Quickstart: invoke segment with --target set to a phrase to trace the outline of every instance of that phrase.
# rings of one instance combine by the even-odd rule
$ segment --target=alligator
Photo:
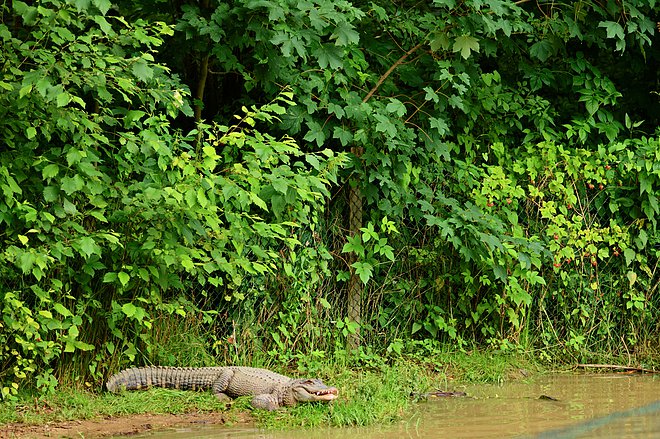
[[[319,379],[294,379],[265,369],[239,366],[188,368],[154,366],[126,369],[110,377],[106,385],[108,390],[114,393],[124,390],[135,390],[156,387],[171,388],[185,390],[211,390],[220,399],[236,398],[242,396],[253,396],[252,403],[253,407],[272,411],[283,406],[293,406],[300,402],[331,401],[338,397],[338,389],[327,386]]]

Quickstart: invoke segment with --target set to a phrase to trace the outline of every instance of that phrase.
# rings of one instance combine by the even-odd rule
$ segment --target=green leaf
[[[197,196],[196,192],[192,187],[185,192],[184,197],[185,200],[187,205],[192,208],[196,205],[197,201]]]
[[[644,192],[651,193],[653,192],[653,185],[654,179],[647,174],[645,173],[640,173],[638,177],[640,184],[640,195],[644,194]]]
[[[502,281],[506,281],[507,277],[507,272],[504,266],[503,266],[499,264],[495,264],[493,267],[493,271],[496,278],[502,280]]]
[[[94,345],[83,342],[79,340],[76,340],[72,342],[76,349],[83,351],[90,351],[94,349],[95,347]]]
[[[104,276],[102,282],[105,283],[111,283],[117,280],[117,273],[113,272],[107,272]]]
[[[30,140],[34,138],[36,136],[37,132],[35,127],[34,127],[31,126],[26,129],[26,137]]]
[[[457,108],[462,110],[466,109],[463,103],[463,99],[459,96],[454,94],[454,95],[450,96],[448,100],[449,105],[453,107],[453,108]]]
[[[73,325],[68,328],[68,336],[72,338],[73,339],[77,338],[79,335],[79,331],[78,326],[74,325]]]
[[[554,48],[552,44],[549,40],[541,40],[532,45],[529,50],[530,56],[534,57],[538,59],[544,63],[548,58],[554,54]]]
[[[64,352],[69,353],[75,352],[75,346],[72,341],[68,340],[65,343],[65,345]]]
[[[42,177],[45,179],[51,178],[56,177],[59,171],[59,165],[55,164],[50,164],[46,166],[45,166],[43,170],[42,171]]]
[[[63,177],[61,181],[62,181],[61,188],[68,196],[76,192],[81,190],[84,186],[84,182],[82,178],[77,174],[72,177]]]
[[[348,145],[352,142],[353,138],[353,134],[351,132],[340,126],[336,126],[333,131],[333,138],[338,139],[344,147]]]
[[[87,236],[80,239],[79,244],[79,250],[82,255],[88,258],[90,256],[94,254],[101,255],[101,249],[91,236]]]
[[[362,244],[362,240],[360,235],[356,234],[355,236],[347,238],[347,242],[344,245],[342,249],[342,253],[353,252],[358,256],[363,255],[365,250]]]
[[[648,235],[645,230],[639,230],[638,236],[634,239],[636,245],[637,245],[638,249],[642,250],[646,249],[647,244],[648,240]]]
[[[57,187],[53,186],[46,186],[43,191],[44,201],[48,202],[52,202],[57,200],[59,194],[59,190]]]
[[[635,260],[636,256],[636,252],[632,249],[631,248],[628,248],[624,249],[624,256],[626,261],[626,265],[628,266],[632,263],[631,262]]]
[[[209,204],[208,199],[204,190],[202,187],[198,187],[196,194],[196,197],[197,201],[202,208],[204,208]]]
[[[36,260],[36,255],[31,252],[24,252],[19,256],[17,265],[21,268],[24,275],[30,273],[33,267]]]
[[[373,267],[370,263],[366,262],[356,262],[351,265],[355,268],[355,272],[359,277],[362,283],[366,285],[373,275]]]
[[[430,117],[429,120],[431,128],[432,128],[436,129],[438,133],[441,137],[448,133],[449,132],[449,128],[446,122],[443,118],[439,117],[438,118],[434,117]]]
[[[189,272],[193,272],[195,267],[194,263],[190,258],[189,256],[185,255],[184,254],[181,258],[181,266],[187,270]]]
[[[63,207],[65,212],[70,215],[75,215],[79,213],[76,207],[69,199],[65,198],[63,201]]]
[[[578,100],[585,103],[585,106],[590,115],[593,116],[597,112],[601,105],[601,101],[599,97],[593,94],[583,94]]]
[[[318,147],[323,145],[326,139],[326,136],[323,130],[323,128],[317,121],[311,121],[307,123],[309,130],[304,136],[304,140],[309,141],[315,141]]]
[[[27,95],[31,92],[33,88],[33,84],[30,83],[22,87],[19,91],[19,98],[21,98]]]
[[[92,0],[93,3],[99,10],[105,16],[112,5],[110,0]]]
[[[13,194],[11,193],[17,194],[21,194],[22,190],[16,181],[13,177],[9,175],[5,175],[5,180],[7,184],[7,186],[3,185],[3,189],[6,193]]]
[[[135,314],[137,310],[136,306],[131,303],[125,303],[121,308],[123,313],[128,317],[133,317]]]
[[[271,39],[272,44],[281,46],[282,54],[285,57],[292,57],[295,49],[297,56],[305,60],[307,59],[307,50],[303,41],[299,37],[288,32],[280,32]]]
[[[66,41],[69,42],[74,41],[76,37],[75,36],[69,29],[63,27],[57,26],[51,28],[51,30],[61,38]]]
[[[655,218],[656,215],[660,212],[660,208],[657,197],[652,193],[648,193],[648,204],[651,209],[650,210],[645,208],[644,207],[645,212],[649,218]]]
[[[153,68],[149,67],[147,63],[144,59],[140,58],[133,65],[131,69],[134,75],[140,80],[144,82],[148,82],[153,76]]]
[[[394,138],[396,136],[397,132],[396,126],[394,125],[388,117],[380,114],[375,114],[374,116],[378,122],[375,128],[377,132],[386,133],[390,138]]]
[[[343,68],[343,50],[339,47],[325,44],[313,52],[313,54],[316,58],[318,62],[320,67],[323,69],[329,68],[333,70],[337,70]]]
[[[338,46],[347,46],[351,44],[357,44],[359,41],[359,34],[355,31],[353,26],[349,22],[344,21],[339,23],[330,38],[336,40],[335,43]]]
[[[256,194],[252,192],[248,192],[248,196],[252,202],[252,203],[266,211],[268,210],[266,203]]]
[[[321,165],[319,161],[318,157],[312,154],[307,154],[305,155],[305,159],[315,170],[319,170],[321,169]]]
[[[75,0],[74,3],[76,6],[78,12],[81,12],[88,9],[91,3],[91,0]]]
[[[122,286],[126,286],[130,280],[130,276],[126,272],[122,271],[118,273],[117,276]]]
[[[287,180],[286,180],[282,178],[279,178],[272,181],[272,185],[275,190],[280,193],[286,195],[288,189],[288,185]]]
[[[446,33],[442,32],[436,32],[432,34],[432,38],[430,44],[431,51],[436,52],[440,50],[449,50],[450,46],[450,42],[448,37]]]
[[[406,114],[406,110],[407,111],[405,106],[402,102],[397,99],[393,98],[391,98],[389,103],[387,104],[386,109],[388,112],[392,113],[396,113],[396,115],[400,117]]]
[[[60,303],[54,303],[53,308],[54,312],[55,311],[64,317],[70,317],[73,315],[65,306]]]
[[[472,52],[479,52],[480,47],[477,38],[469,35],[464,35],[456,38],[453,47],[453,53],[459,52],[464,59],[468,59]]]
[[[69,166],[73,166],[72,165],[80,162],[83,156],[83,154],[78,150],[74,148],[70,148],[67,152],[67,163]]]
[[[439,97],[437,93],[432,88],[427,86],[422,89],[426,92],[424,100],[429,101],[433,101],[434,103],[438,103],[439,101]]]
[[[622,40],[625,38],[624,29],[619,23],[611,21],[601,21],[598,26],[606,29],[607,38],[616,38]]]
[[[56,103],[57,107],[63,107],[67,105],[70,101],[71,100],[71,96],[66,92],[61,92],[63,93],[58,94],[56,99]]]
[[[386,246],[381,247],[379,253],[386,257],[389,260],[393,262],[395,261],[395,257],[393,252],[393,248],[389,245],[384,245]]]
[[[140,121],[142,117],[144,117],[146,113],[144,111],[136,110],[129,110],[124,117],[124,125],[127,129],[128,128],[135,125],[135,123]]]
[[[432,2],[434,7],[446,7],[447,9],[451,9],[455,8],[456,4],[456,0],[433,0]]]
[[[106,17],[95,15],[93,18],[94,22],[96,22],[101,30],[104,34],[110,36],[114,36],[115,32],[113,31],[112,27],[105,18]]]
[[[343,107],[340,105],[331,102],[329,103],[328,104],[328,113],[333,114],[340,120],[345,116],[345,112]]]

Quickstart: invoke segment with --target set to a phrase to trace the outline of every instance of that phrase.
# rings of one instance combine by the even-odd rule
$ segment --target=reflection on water
[[[356,438],[362,439],[399,438],[429,439],[434,438],[548,438],[599,438],[660,438],[660,376],[609,374],[605,375],[556,375],[543,377],[531,382],[515,382],[502,385],[470,385],[464,389],[470,397],[464,398],[438,398],[420,404],[413,418],[398,424],[382,427],[284,431],[265,431],[250,429],[232,429],[220,426],[209,426],[192,429],[170,430],[137,437],[152,437],[160,439],[199,438],[285,439]],[[543,394],[559,400],[538,399]]]

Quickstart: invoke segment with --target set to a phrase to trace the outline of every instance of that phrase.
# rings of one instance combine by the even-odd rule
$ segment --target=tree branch
[[[378,89],[382,84],[397,67],[405,61],[405,59],[424,45],[424,43],[420,43],[415,46],[409,50],[390,67],[379,79],[376,84],[369,92],[363,100],[363,104],[370,100],[373,95]]]
[[[203,104],[204,91],[208,73],[209,56],[208,52],[203,58],[200,66],[199,73],[199,78],[196,91],[194,98],[195,98],[196,102],[194,106],[194,117],[196,122],[201,122],[201,115]]]

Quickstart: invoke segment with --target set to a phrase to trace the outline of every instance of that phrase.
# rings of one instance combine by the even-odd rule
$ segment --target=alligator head
[[[301,402],[332,401],[338,397],[338,389],[334,387],[330,387],[326,385],[319,379],[295,379],[289,386],[289,396],[293,398],[293,404]]]

